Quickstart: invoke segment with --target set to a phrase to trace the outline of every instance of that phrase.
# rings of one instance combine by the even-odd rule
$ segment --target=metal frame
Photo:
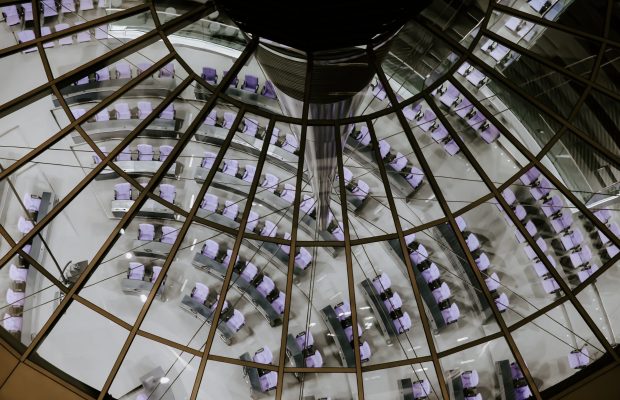
[[[308,120],[308,104],[305,100],[302,118],[294,118],[276,114],[256,106],[244,104],[224,94],[224,90],[257,46],[258,38],[254,39],[217,87],[209,86],[179,55],[166,36],[214,11],[213,4],[198,5],[191,11],[163,24],[159,21],[153,1],[41,37],[39,0],[32,0],[35,37],[32,41],[0,49],[0,58],[10,56],[32,46],[37,47],[48,81],[0,106],[0,118],[51,94],[58,98],[71,123],[53,135],[23,157],[0,172],[0,181],[9,177],[75,129],[102,160],[35,228],[16,243],[0,225],[0,234],[13,248],[0,259],[0,268],[18,253],[66,295],[30,346],[20,352],[20,361],[41,369],[33,360],[34,352],[74,300],[131,332],[98,398],[104,399],[136,335],[153,340],[201,358],[191,398],[196,399],[207,360],[273,370],[278,372],[277,398],[281,398],[284,374],[291,372],[316,372],[315,369],[286,367],[283,350],[288,330],[294,259],[289,257],[286,291],[286,305],[282,330],[280,359],[277,366],[267,366],[209,353],[232,274],[227,274],[204,351],[200,351],[142,330],[140,326],[190,226],[195,222],[235,236],[232,261],[236,256],[244,238],[276,243],[290,243],[285,240],[244,233],[251,202],[257,190],[260,173],[263,166],[269,137],[276,121],[301,125],[302,133],[290,245],[292,255],[297,246],[345,246],[350,304],[355,308],[351,247],[395,238],[399,240],[401,250],[405,250],[404,236],[446,222],[450,224],[492,309],[495,320],[501,331],[443,351],[436,350],[409,259],[405,261],[431,355],[365,366],[360,364],[359,339],[354,334],[356,368],[323,367],[320,372],[357,374],[358,398],[364,399],[362,372],[426,362],[433,362],[443,398],[447,398],[448,389],[439,362],[440,358],[501,337],[505,338],[536,397],[542,398],[512,337],[512,332],[567,301],[571,303],[617,364],[620,360],[613,348],[576,298],[578,294],[620,259],[619,254],[610,260],[588,279],[571,290],[545,258],[541,258],[562,289],[565,295],[509,326],[504,322],[464,241],[462,234],[456,228],[455,217],[492,199],[499,203],[538,255],[543,254],[501,196],[501,190],[509,186],[530,167],[536,166],[571,203],[618,247],[620,242],[541,162],[553,145],[569,132],[612,161],[620,164],[617,156],[591,139],[572,122],[593,89],[619,101],[620,95],[598,84],[596,80],[605,50],[608,46],[620,47],[620,43],[608,38],[609,34],[613,2],[608,0],[607,17],[602,36],[584,32],[493,2],[489,5],[480,30],[469,47],[465,48],[431,24],[424,23],[425,27],[451,45],[460,57],[444,74],[444,79],[438,79],[422,91],[399,103],[380,65],[373,64],[393,106],[368,114],[338,120]],[[359,239],[350,238],[346,204],[342,202],[345,242],[297,241],[297,228],[302,179],[304,137],[308,124],[336,126],[353,123],[367,123],[376,148],[377,138],[370,120],[395,113],[445,215],[441,218],[408,230],[402,230],[385,170],[376,150],[375,155],[396,229],[395,233]],[[249,112],[269,119],[268,136],[259,157],[258,172],[251,186],[240,228],[236,231],[195,216],[199,201],[188,211],[164,201],[152,192],[174,160],[181,152],[214,104],[221,99],[241,109],[225,143],[230,143],[244,113]],[[130,223],[143,203],[150,198],[168,207],[186,218],[176,242],[135,323],[131,325],[80,296],[79,291],[118,239],[120,231]],[[111,168],[139,191],[138,199],[113,230],[75,285],[68,288],[20,248],[36,235],[76,197],[105,166]],[[491,193],[454,212],[449,207],[402,112],[403,108],[424,98],[461,149]],[[501,132],[530,162],[499,187],[493,183],[428,94],[446,80],[456,86]],[[155,175],[144,188],[114,164],[113,158],[159,115],[193,81],[208,88],[213,94]],[[106,157],[80,125],[122,96],[150,75],[172,60],[177,61],[190,75]],[[467,59],[489,76],[534,105],[562,126],[537,155],[532,154],[476,99],[453,76],[459,66]],[[473,54],[477,44],[483,35],[527,56],[559,74],[585,85],[585,89],[567,118],[551,110]],[[486,26],[494,10],[601,43],[590,78],[581,77],[490,31]],[[54,77],[43,44],[77,32],[141,13],[149,10],[156,25],[155,29],[60,76]],[[150,67],[146,73],[135,78],[79,118],[74,119],[60,89],[83,76],[147,46],[161,39],[170,53]],[[338,161],[340,198],[345,198],[341,152]],[[206,192],[215,174],[214,168],[201,188],[198,199]],[[227,146],[222,146],[215,161],[220,164]],[[309,62],[306,83],[309,88],[312,55],[308,55]],[[4,5],[20,3],[11,0],[0,2]],[[353,325],[357,323],[353,312]]]

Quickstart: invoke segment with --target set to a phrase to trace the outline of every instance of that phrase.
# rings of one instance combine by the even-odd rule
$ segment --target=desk
[[[141,377],[140,380],[145,390],[149,395],[149,399],[168,400],[176,400],[172,390],[172,385],[174,382],[172,379],[165,383],[161,383],[161,378],[167,376],[161,367],[157,367],[147,374]]]
[[[469,294],[469,297],[485,319],[491,317],[491,309],[477,280],[474,272],[468,262],[464,252],[459,244],[455,234],[449,224],[444,223],[432,229],[435,231],[433,236],[437,238],[441,235],[440,242],[445,245],[441,247],[449,249],[444,251],[450,263],[453,267],[457,275],[461,276],[467,280],[469,284],[464,285]]]
[[[147,199],[137,213],[138,216],[153,218],[170,219],[176,219],[176,215],[174,211],[151,199]],[[118,218],[122,218],[124,215],[131,207],[134,204],[134,200],[112,200],[111,205],[111,211],[114,217]]]
[[[516,399],[514,382],[512,376],[510,365],[510,362],[507,360],[503,360],[495,362],[495,371],[498,376],[500,386],[501,400],[514,400]]]
[[[272,164],[284,169],[296,175],[296,168],[298,156],[274,144],[269,144],[267,154],[267,161]],[[230,130],[219,126],[208,125],[202,124],[195,134],[196,140],[221,146],[224,142]],[[231,148],[243,151],[258,157],[263,146],[263,140],[252,136],[237,134],[233,139],[230,145]]]
[[[282,322],[282,317],[265,298],[260,294],[256,288],[249,283],[239,277],[237,273],[233,271],[232,278],[233,287],[245,298],[250,301],[269,323],[273,328]],[[202,270],[223,281],[227,271],[227,265],[224,265],[198,252],[194,257],[192,264],[198,269]]]
[[[181,302],[181,308],[191,313],[196,317],[201,316],[210,326],[213,319],[213,312],[207,306],[197,301],[189,295],[185,295]],[[230,329],[226,323],[220,320],[217,327],[220,337],[227,345],[231,345],[232,339],[236,332]]]
[[[151,291],[153,287],[153,282],[141,280],[124,278],[121,281],[121,288],[124,293],[134,295],[144,295],[148,296]],[[156,297],[163,301],[165,299],[164,294],[165,284],[162,284],[157,292]]]
[[[262,393],[260,382],[259,380],[258,369],[254,367],[243,366],[243,374],[247,377],[251,387],[251,392],[255,392]],[[248,352],[242,354],[239,358],[244,361],[253,361],[252,358]]]
[[[252,104],[280,114],[282,113],[282,111],[277,100],[252,92],[248,92],[238,88],[232,87],[228,87],[225,92],[226,94],[247,104]],[[196,85],[194,92],[196,98],[200,100],[208,100],[212,92],[201,85]]]
[[[171,250],[172,244],[159,242],[155,241],[145,241],[137,239],[133,241],[133,252],[135,256],[142,257],[150,257],[160,259],[166,259]]]
[[[450,399],[457,400],[464,400],[465,398],[464,390],[460,374],[457,374],[456,377],[452,378],[448,387],[449,391]]]
[[[94,121],[83,123],[82,126],[90,138],[94,141],[103,141],[113,139],[123,139],[131,133],[143,120],[139,119],[129,119],[125,120]],[[137,137],[177,139],[179,135],[179,130],[183,123],[183,119],[177,119],[171,120],[155,118]],[[75,144],[80,144],[85,142],[82,136],[77,132],[74,131],[70,134]]]
[[[398,333],[395,328],[392,320],[389,315],[389,313],[383,301],[380,297],[370,279],[366,279],[361,282],[362,293],[368,304],[370,304],[374,312],[378,324],[383,335],[387,335],[386,341],[388,345],[392,344],[392,337],[398,336]]]
[[[439,331],[447,326],[440,309],[434,297],[428,284],[417,267],[413,266],[413,270],[417,285],[427,310],[430,314],[431,318],[431,325],[435,330]],[[393,239],[388,241],[392,249],[402,261],[401,266],[404,273],[407,274],[405,262],[400,246],[400,243],[398,239]]]
[[[162,161],[144,161],[132,160],[130,161],[113,161],[117,166],[126,173],[131,176],[153,176],[162,165]],[[167,178],[178,178],[182,172],[183,166],[179,163],[173,163],[164,175]],[[95,180],[113,179],[118,177],[118,175],[115,171],[108,167],[105,167],[95,178]]]
[[[61,90],[62,95],[69,105],[103,100],[132,80],[131,78],[126,78],[122,79],[112,79],[104,81],[92,81],[88,83],[79,85],[71,85],[66,87]],[[148,78],[129,90],[124,96],[129,97],[151,97],[164,98],[176,88],[176,80],[168,78],[164,79]],[[52,95],[52,99],[55,107],[59,107],[60,104],[56,97]]]
[[[41,326],[45,323],[55,307],[59,304],[61,295],[60,291],[56,289],[48,290],[40,290],[48,284],[47,279],[38,271],[33,267],[29,267],[26,279],[25,289],[24,310],[21,335],[21,342],[26,345],[30,344],[32,340],[31,335],[39,332]],[[41,236],[46,237],[47,227],[41,231],[39,235],[35,235],[32,241],[30,253],[31,257],[42,265],[45,254]],[[49,212],[56,202],[55,194],[48,192],[43,192],[41,196],[41,201],[36,220],[38,224]]]
[[[321,315],[326,324],[331,335],[334,339],[336,345],[343,365],[345,367],[355,367],[355,360],[354,351],[350,343],[347,338],[341,323],[332,307],[328,305],[321,310]],[[354,333],[356,330],[354,327]]]

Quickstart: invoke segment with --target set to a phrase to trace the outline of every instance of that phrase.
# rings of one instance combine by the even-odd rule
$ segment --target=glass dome
[[[548,398],[594,369],[619,360],[615,350],[620,330],[618,279],[620,155],[617,10],[603,1],[434,1],[390,39],[390,48],[358,47],[346,53],[373,76],[355,96],[349,114],[337,116],[318,112],[309,105],[321,84],[315,71],[326,59],[287,49],[282,57],[296,62],[296,70],[268,60],[275,43],[241,32],[212,2],[112,0],[45,1],[4,6],[0,50],[0,211],[0,257],[3,322],[0,336],[23,357],[78,388],[85,397],[128,399],[280,398],[287,399],[449,399]],[[318,209],[317,164],[305,149],[325,147],[318,132],[337,135],[323,205],[328,211],[322,224]],[[286,93],[275,80],[287,75],[302,79]],[[299,93],[296,109],[286,102],[287,93]]]

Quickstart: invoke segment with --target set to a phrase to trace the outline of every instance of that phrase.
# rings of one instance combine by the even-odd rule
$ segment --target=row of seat
[[[114,63],[114,72],[112,75],[110,66],[103,67],[95,73],[84,77],[77,81],[74,85],[82,85],[97,82],[102,82],[117,79],[131,79],[133,76],[133,69],[131,64],[124,61]],[[170,62],[163,67],[157,72],[157,78],[175,78],[175,68],[174,63]],[[140,75],[153,66],[153,62],[139,62],[136,66],[135,70],[137,75]]]
[[[153,161],[156,154],[152,145],[143,143],[137,145],[135,151],[128,147],[125,148],[116,156],[115,161],[129,161],[133,160],[142,161]],[[165,161],[173,149],[173,146],[167,145],[160,145],[156,160],[161,162]],[[97,154],[93,154],[92,159],[95,164],[101,163],[101,159]],[[102,146],[100,149],[104,155],[108,155],[106,148]]]
[[[101,40],[109,38],[108,31],[108,25],[106,24],[94,28],[94,40]],[[22,30],[22,31],[17,32],[18,43],[24,43],[35,39],[35,34],[33,30]],[[76,36],[77,43],[82,43],[91,41],[93,37],[91,30],[89,29],[77,33]],[[60,46],[73,44],[74,36],[70,35],[57,39]],[[61,31],[70,27],[67,23],[56,24],[54,28],[56,32]],[[41,26],[41,34],[43,37],[52,33],[51,28],[46,26]],[[55,41],[48,41],[43,44],[43,48],[50,48],[55,46]],[[27,53],[37,50],[35,46],[26,49],[22,52]],[[78,26],[84,22],[79,22],[74,25]]]
[[[302,351],[302,355],[304,360],[304,365],[309,368],[319,368],[323,366],[323,359],[320,351],[316,349],[313,336],[309,329],[298,333],[295,337],[295,341],[296,343]]]
[[[400,334],[404,333],[410,330],[412,323],[411,319],[408,313],[402,310],[403,301],[397,292],[391,289],[391,281],[388,275],[384,272],[372,279],[372,283],[375,290],[379,295],[385,307],[388,312],[397,333]]]
[[[610,259],[618,253],[618,249],[604,233],[597,229],[595,229],[592,236],[597,240],[603,254],[603,258]],[[620,237],[620,226],[615,222],[611,221],[612,214],[610,210],[604,209],[595,211],[594,215],[597,218],[608,227],[610,231],[618,237]],[[587,225],[588,228],[593,228],[593,225]]]
[[[259,379],[260,388],[261,392],[266,393],[276,388],[277,385],[278,375],[276,371],[267,370],[259,368],[257,368]],[[263,347],[255,352],[252,358],[252,361],[262,364],[270,365],[273,361],[273,355],[271,351],[268,347]]]
[[[95,121],[99,122],[108,121],[112,119],[119,120],[128,120],[133,118],[142,119],[146,118],[153,111],[151,102],[147,101],[139,101],[137,107],[130,107],[128,103],[116,103],[113,110],[104,109],[95,115]],[[171,103],[159,114],[158,118],[166,120],[174,120],[176,115],[176,111],[173,103]],[[87,110],[83,108],[73,108],[71,110],[73,115],[76,119],[85,114]]]
[[[24,23],[33,21],[33,12],[32,3],[28,2],[21,4],[1,7],[3,17],[5,18],[6,23],[10,26],[16,25],[22,22]],[[59,5],[53,0],[42,0],[40,9],[42,10],[44,17],[50,17],[58,15],[58,13],[76,13],[76,0],[60,0]],[[79,10],[82,11],[90,10],[94,9],[93,0],[79,0]],[[101,8],[101,4],[106,2],[104,0],[100,0],[99,5]]]
[[[499,138],[500,134],[499,130],[492,124],[485,117],[455,86],[448,82],[445,82],[432,93],[439,101],[443,105],[460,117],[468,126],[475,130],[486,143],[491,144]],[[447,131],[438,121],[433,129],[433,139],[438,142],[445,141],[449,136]]]
[[[131,183],[123,183],[115,184],[114,189],[114,200],[132,200],[132,188]],[[159,196],[164,200],[170,203],[174,203],[176,195],[176,187],[173,185],[163,183],[159,185]]]
[[[513,382],[514,391],[514,395],[516,400],[524,400],[532,398],[532,393],[519,366],[515,361],[510,364],[511,375]]]
[[[390,168],[403,176],[411,186],[413,189],[417,189],[423,181],[424,177],[424,173],[411,162],[401,153],[397,151],[395,154],[390,152],[391,146],[388,140],[382,139],[378,141],[380,155],[382,159]],[[367,126],[363,126],[357,131],[353,131],[350,136],[363,148],[369,148],[371,145],[371,138]]]
[[[334,310],[344,332],[346,337],[352,348],[354,347],[354,341],[350,303],[344,301],[335,305]],[[357,325],[357,333],[359,340],[359,349],[361,362],[365,362],[369,361],[372,354],[370,346],[367,341],[361,339],[362,335],[362,329],[359,323]]]
[[[226,324],[233,332],[237,332],[246,325],[245,318],[242,312],[230,306],[229,300],[225,300],[220,313],[220,321]],[[213,313],[217,306],[217,302],[219,301],[220,295],[214,296],[213,299],[209,297],[210,291],[209,287],[202,283],[196,282],[194,287],[191,292],[190,297],[200,303],[208,307]]]
[[[128,279],[137,280],[145,280],[146,277],[150,282],[155,282],[158,276],[161,271],[162,267],[158,266],[152,266],[151,269],[150,277],[147,278],[146,269],[145,265],[141,263],[137,262],[130,262],[128,269],[127,276]]]
[[[296,154],[299,148],[299,143],[295,135],[291,132],[281,137],[279,128],[275,127],[274,126],[272,135],[269,143],[279,147],[291,153]],[[230,129],[231,128],[236,117],[236,113],[227,111],[223,113],[221,119],[218,115],[218,109],[212,109],[205,119],[204,124],[211,126],[219,126],[226,129]],[[265,134],[265,130],[261,128],[257,120],[250,118],[244,117],[242,123],[238,129],[241,132],[249,136],[264,140]]]
[[[153,241],[157,240],[163,243],[172,244],[176,241],[178,234],[179,228],[174,227],[170,226],[161,226],[160,233],[157,235],[155,227],[153,224],[143,223],[139,224],[138,233],[138,240],[147,241]]]
[[[260,182],[260,187],[264,188],[270,192],[290,203],[293,202],[295,195],[295,186],[289,183],[280,184],[280,178],[270,173],[265,173]],[[225,159],[218,170],[228,175],[237,177],[247,183],[251,183],[254,177],[256,170],[256,166],[252,164],[247,164],[240,166],[237,160],[231,159]],[[201,162],[201,167],[208,169],[212,168],[217,155],[215,153],[206,151]]]
[[[23,320],[23,308],[25,304],[25,296],[26,282],[29,266],[26,260],[20,257],[20,265],[11,264],[9,270],[9,277],[11,284],[7,290],[6,297],[7,303],[10,307],[7,313],[5,313],[2,323],[4,328],[10,333],[16,336],[20,336]],[[36,220],[41,203],[41,197],[29,193],[25,193],[23,199],[23,204],[28,214],[26,217],[20,216],[18,222],[18,228],[19,232],[25,235],[34,227],[33,221]],[[23,251],[30,253],[32,242],[31,241],[23,247]]]
[[[507,310],[509,306],[509,298],[505,292],[499,292],[501,285],[500,278],[496,272],[489,273],[490,261],[487,254],[483,251],[481,242],[474,233],[467,231],[467,225],[465,220],[461,215],[455,218],[459,230],[463,235],[467,245],[474,259],[479,270],[486,276],[485,280],[485,284],[491,294],[498,309],[498,311],[503,312]]]
[[[428,286],[434,299],[440,310],[445,323],[450,324],[457,322],[460,316],[460,310],[457,304],[451,300],[452,294],[450,288],[440,277],[440,272],[436,264],[430,260],[428,251],[423,244],[416,241],[416,235],[413,233],[405,236],[405,240],[409,254],[408,254],[413,266],[419,270]]]
[[[252,93],[258,93],[260,85],[259,79],[257,76],[250,74],[245,74],[244,80],[240,89]],[[219,77],[215,68],[209,67],[203,67],[201,75],[205,81],[215,86],[218,82]],[[260,93],[262,95],[272,99],[276,99],[276,94],[273,85],[270,81],[266,81]],[[239,81],[238,77],[235,76],[230,85],[232,87],[238,87]],[[224,76],[229,72],[225,69],[223,73]]]
[[[233,268],[241,279],[255,287],[260,294],[266,299],[279,314],[284,314],[285,298],[285,294],[278,289],[272,279],[260,271],[256,265],[250,261],[243,260],[238,255]],[[211,259],[226,265],[230,264],[232,253],[232,249],[227,249],[224,251],[220,251],[220,244],[210,239],[205,242],[201,251],[202,254]]]

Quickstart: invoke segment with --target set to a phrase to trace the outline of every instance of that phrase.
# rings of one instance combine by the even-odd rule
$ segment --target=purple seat
[[[352,136],[359,144],[365,147],[370,145],[371,141],[371,137],[368,129],[365,125],[361,127],[359,132],[353,133]]]
[[[275,90],[271,81],[266,81],[264,86],[261,92],[261,96],[262,95],[269,98],[275,99],[277,98]]]
[[[191,297],[197,301],[201,303],[204,303],[207,299],[209,293],[209,289],[208,286],[207,286],[202,283],[196,282],[194,287],[191,292]]]
[[[142,264],[138,262],[130,262],[129,264],[128,271],[127,275],[128,279],[137,280],[143,280],[143,279],[145,275],[145,266]]]
[[[151,102],[149,101],[139,101],[137,105],[138,105],[138,118],[140,119],[144,119],[153,111]]]
[[[96,72],[95,77],[98,82],[111,80],[110,79],[110,71],[109,67],[104,67]]]
[[[131,151],[129,147],[125,147],[118,155],[117,154],[116,161],[130,161],[131,159]]]
[[[523,184],[528,186],[532,185],[536,183],[541,174],[541,173],[536,167],[532,167],[531,169],[527,171],[524,175],[522,175],[520,179]]]
[[[539,258],[533,248],[529,245],[527,245],[524,249],[525,252],[529,259],[533,261],[539,261]],[[546,243],[542,238],[538,238],[535,242],[542,252],[545,252],[548,248]]]
[[[453,86],[449,84],[445,91],[440,95],[439,101],[447,107],[450,108],[456,105],[460,102],[461,98],[461,93]]]
[[[372,92],[373,96],[382,101],[386,98],[387,94],[384,89],[383,85],[379,82],[377,82],[377,84],[373,87],[372,88]]]
[[[138,238],[139,240],[148,241],[154,241],[155,231],[154,225],[150,224],[139,224],[138,234]]]
[[[459,320],[460,315],[460,311],[457,304],[456,303],[452,303],[448,308],[441,310],[441,313],[445,323],[450,324],[454,323]]]
[[[158,77],[161,78],[173,78],[175,74],[175,68],[173,63],[171,62],[166,65],[159,70]]]
[[[50,17],[58,15],[57,7],[55,1],[56,0],[42,0],[41,5],[42,10],[43,8],[43,16],[46,17]]]
[[[172,120],[175,118],[175,114],[174,103],[171,103],[163,110],[159,116],[159,118],[167,120]]]
[[[175,198],[176,194],[176,188],[174,185],[168,184],[161,184],[159,185],[160,193],[160,197],[164,200],[170,203],[174,203]]]
[[[455,107],[455,113],[460,117],[464,119],[469,117],[470,113],[474,110],[474,106],[472,104],[469,100],[465,98],[459,105]]]
[[[610,210],[602,209],[604,210],[599,210],[594,212],[594,214],[602,223],[606,223],[611,219],[612,215],[611,211]]]
[[[516,201],[516,197],[514,193],[510,188],[507,188],[502,191],[502,195],[508,205],[513,206]]]
[[[541,177],[538,182],[538,184],[530,188],[530,192],[534,198],[534,199],[538,200],[545,199],[549,194],[554,187],[553,186],[550,181],[545,178],[546,177]]]
[[[414,121],[416,117],[420,112],[422,108],[422,103],[415,103],[417,104],[413,104],[403,107],[402,111],[405,117],[410,121]]]
[[[16,6],[15,5],[11,5],[11,6],[2,7],[2,13],[6,21],[9,26],[17,25],[20,21],[20,17]]]
[[[153,159],[154,154],[152,145],[143,143],[137,145],[138,156],[138,160],[141,161],[152,161]]]
[[[551,220],[551,224],[554,231],[558,234],[568,230],[572,226],[573,220],[571,213],[561,213],[559,216]]]
[[[471,128],[476,129],[480,127],[486,122],[486,118],[482,115],[482,113],[476,110],[474,111],[477,111],[470,116],[471,117],[466,118],[466,122]]]
[[[580,369],[585,367],[589,364],[590,360],[589,352],[586,347],[582,347],[584,348],[571,351],[568,356],[569,366],[574,369]]]
[[[381,273],[381,274],[372,279],[372,282],[373,286],[377,293],[381,294],[382,293],[386,290],[391,287],[391,281],[388,275],[384,273]]]
[[[471,371],[466,371],[461,374],[461,381],[464,389],[472,389],[478,386],[479,382],[479,376],[476,370],[469,370]]]
[[[490,261],[486,253],[482,252],[478,256],[475,260],[477,266],[480,271],[484,271],[489,268],[490,264]]]
[[[455,218],[455,221],[457,225],[460,232],[464,232],[466,228],[467,227],[466,222],[462,216],[459,216]]]
[[[481,127],[480,132],[480,136],[486,143],[490,144],[497,140],[499,138],[500,134],[499,130],[494,125],[490,124],[485,124]]]
[[[206,151],[204,154],[203,161],[202,159],[201,166],[202,168],[209,169],[213,167],[215,160],[217,156],[215,153]]]
[[[497,307],[500,312],[504,312],[509,306],[509,299],[507,295],[505,293],[501,293],[499,296],[494,299],[495,303]]]
[[[161,145],[159,148],[159,161],[165,161],[170,154],[173,149],[173,146],[167,145]]]
[[[485,283],[488,289],[492,292],[497,290],[500,286],[500,280],[497,274],[497,273],[494,272],[486,278],[485,279]]]
[[[151,62],[139,62],[137,66],[137,74],[139,75],[143,73],[151,67],[152,67],[153,63]]]
[[[578,275],[579,280],[583,283],[586,279],[596,272],[599,268],[596,264],[590,264],[592,265],[587,265],[583,267],[579,270]]]
[[[235,87],[236,88],[238,86],[239,80],[237,76],[235,76],[232,80],[230,84],[231,87]],[[228,73],[228,70],[223,71],[225,77]]]
[[[606,225],[609,229],[615,236],[620,237],[620,227],[615,223],[610,223]],[[605,246],[609,244],[610,240],[603,232],[599,230],[598,235],[600,242],[602,246]]]
[[[203,67],[201,77],[208,83],[209,83],[213,85],[217,85],[218,77],[217,73],[215,69],[210,67]]]
[[[236,114],[232,112],[226,112],[225,111],[223,120],[222,125],[223,128],[230,129],[232,126],[236,116]]]
[[[573,267],[577,268],[585,266],[592,260],[592,252],[589,246],[586,245],[581,248],[581,250],[574,252],[569,255],[570,262]]]
[[[115,200],[131,200],[131,185],[128,183],[119,183],[121,184],[117,184],[114,186],[115,194]]]
[[[411,168],[405,178],[414,189],[418,188],[422,182],[424,178],[424,174],[419,168],[415,167],[411,167]]]
[[[176,240],[178,235],[179,229],[174,227],[168,226],[163,226],[162,229],[162,235],[160,240],[162,243],[173,244]]]
[[[470,251],[474,251],[480,248],[480,243],[478,239],[475,234],[471,233],[467,236],[466,241],[467,245]]]
[[[208,193],[207,192],[204,196],[200,206],[203,209],[211,212],[215,212],[217,210],[219,203],[218,196]]]
[[[202,254],[212,259],[216,259],[219,253],[219,244],[211,239],[207,239],[209,240],[206,240],[204,245],[202,249]]]
[[[256,93],[258,92],[259,84],[259,78],[256,76],[248,74],[246,74],[241,89],[248,92],[252,92]]]
[[[243,126],[241,130],[241,131],[247,135],[252,136],[256,136],[258,132],[258,120],[245,117],[243,119]]]
[[[555,195],[545,201],[541,207],[543,212],[547,217],[551,217],[556,215],[560,213],[564,205],[562,200],[559,196]]]
[[[431,292],[435,300],[438,304],[446,300],[451,297],[451,292],[446,282],[442,282],[440,286]]]
[[[449,138],[449,134],[447,130],[444,126],[440,124],[432,133],[431,136],[436,143],[443,143],[445,140]]]
[[[583,232],[579,229],[575,229],[575,230],[561,237],[561,241],[562,245],[566,251],[571,251],[577,249],[583,243],[584,239]]]
[[[437,118],[435,114],[432,110],[428,109],[427,108],[421,118],[419,126],[423,131],[427,132],[437,126],[438,122]]]
[[[460,151],[460,147],[458,145],[454,140],[451,140],[445,144],[444,147],[445,151],[451,156],[455,155],[456,154]]]
[[[548,277],[542,280],[542,282],[543,288],[547,294],[554,294],[560,291],[560,287],[556,280],[552,277]]]
[[[207,125],[211,126],[215,126],[217,121],[217,111],[216,109],[212,109],[209,113],[205,119],[204,124]]]

